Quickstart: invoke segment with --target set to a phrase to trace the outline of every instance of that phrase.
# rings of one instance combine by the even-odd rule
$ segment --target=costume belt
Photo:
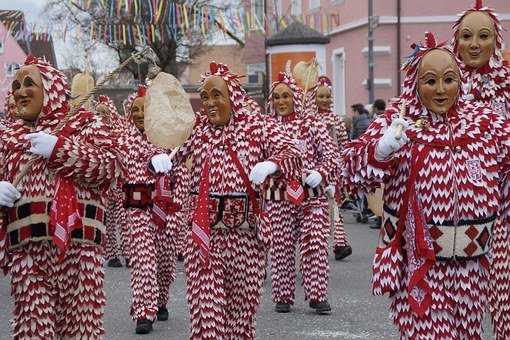
[[[49,214],[51,207],[51,199],[44,197],[19,200],[13,208],[6,208],[6,212],[5,216],[6,220],[7,242],[9,249],[14,249],[23,245],[31,241],[37,241],[52,240],[53,232],[49,225]],[[103,206],[99,205],[97,201],[78,200],[78,207],[82,220],[83,227],[73,230],[71,234],[71,240],[99,245],[103,245],[103,239],[105,236],[105,210]]]
[[[209,210],[211,225],[210,224],[211,229],[254,229],[255,223],[255,216],[253,210],[250,204],[250,200],[247,194],[241,192],[223,193],[209,192]],[[198,196],[198,192],[190,192],[194,196]]]
[[[286,201],[288,200],[286,192],[286,186],[278,187],[277,186],[273,178],[270,178],[268,186],[264,194],[265,200],[276,201]],[[321,197],[321,196],[325,197],[325,191],[322,185],[312,188],[302,181],[302,186],[305,192],[305,196],[304,200],[311,198]]]
[[[496,218],[495,214],[491,216],[474,220],[462,220],[455,224],[451,221],[444,221],[440,226],[431,222],[427,222],[428,231],[432,239],[436,260],[441,261],[456,259],[474,259],[486,254],[491,250],[492,230]],[[398,219],[396,211],[383,206],[383,219],[380,242],[380,246],[388,245],[395,238]]]

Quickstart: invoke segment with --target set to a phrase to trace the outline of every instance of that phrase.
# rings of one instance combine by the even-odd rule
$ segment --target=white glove
[[[32,146],[29,151],[34,154],[39,155],[47,159],[50,157],[56,144],[58,140],[56,136],[42,132],[27,134],[25,138],[30,141]]]
[[[274,173],[278,170],[278,166],[276,163],[269,161],[264,161],[256,164],[252,169],[249,176],[250,181],[257,185],[259,185],[263,183],[268,175],[270,175]]]
[[[152,157],[151,162],[153,166],[156,173],[167,173],[171,171],[173,165],[170,158],[167,153],[161,153],[163,154],[159,154]]]
[[[0,205],[2,206],[9,207],[13,207],[15,201],[21,197],[21,195],[19,191],[9,182],[5,181],[0,181]]]
[[[328,197],[330,198],[334,198],[335,196],[335,194],[336,190],[334,185],[328,185],[325,190]]]
[[[319,172],[315,170],[311,170],[305,180],[305,183],[312,188],[314,188],[318,186],[322,181],[322,177],[320,173]]]
[[[375,158],[380,161],[388,159],[392,154],[400,149],[404,145],[409,141],[404,131],[408,128],[408,123],[405,119],[397,118],[393,120],[391,126],[386,130],[384,134],[379,140],[376,146],[375,151]],[[396,137],[398,125],[402,125],[402,135],[400,139]]]

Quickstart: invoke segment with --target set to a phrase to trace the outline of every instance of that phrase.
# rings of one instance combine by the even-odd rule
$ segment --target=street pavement
[[[346,230],[353,248],[353,254],[345,260],[338,262],[334,260],[333,254],[329,254],[331,270],[329,292],[329,300],[333,310],[331,314],[326,316],[316,315],[304,300],[299,275],[296,296],[296,302],[290,314],[277,314],[271,301],[270,278],[265,282],[262,302],[257,315],[257,339],[301,340],[310,339],[368,339],[372,340],[383,339],[398,339],[398,335],[388,316],[388,298],[372,296],[370,286],[372,256],[377,242],[378,231],[369,229],[367,225],[356,224],[350,213],[345,212]],[[185,295],[185,285],[183,263],[178,263],[176,280],[171,288],[171,301],[169,305],[170,316],[169,321],[155,323],[153,332],[149,335],[140,336],[134,333],[134,325],[128,314],[131,295],[128,268],[106,268],[106,282],[107,304],[105,314],[106,340],[145,339],[187,339],[189,321]],[[8,278],[2,277],[0,283],[0,339],[8,339],[9,322],[12,306],[8,282]],[[484,339],[493,339],[488,318],[486,316],[485,327],[486,333]]]

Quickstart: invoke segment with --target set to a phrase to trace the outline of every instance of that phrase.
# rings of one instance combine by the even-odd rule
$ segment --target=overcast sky
[[[45,0],[0,0],[0,9],[22,10],[25,14],[30,22],[38,21],[39,14],[43,7],[46,2]]]

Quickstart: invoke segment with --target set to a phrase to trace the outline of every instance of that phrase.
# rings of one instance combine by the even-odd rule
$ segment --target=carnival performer
[[[311,95],[309,103],[313,103],[306,109],[311,117],[319,119],[325,124],[331,137],[338,147],[337,152],[341,153],[344,143],[348,141],[348,136],[346,126],[342,118],[337,114],[332,111],[332,84],[330,79],[325,76],[319,76],[317,85],[310,91]],[[339,211],[330,207],[330,213],[333,225],[333,247],[336,260],[340,260],[352,254],[352,249],[348,242],[346,233],[344,228],[343,217]],[[326,192],[330,199],[334,199],[335,204],[341,205],[343,198],[343,191],[341,175],[341,169],[336,169],[332,181],[326,188]]]
[[[372,188],[384,182],[384,215],[380,241],[374,260],[373,292],[378,295],[389,293],[391,297],[391,315],[403,339],[481,339],[483,315],[487,306],[487,296],[492,228],[497,216],[500,202],[500,181],[508,172],[510,165],[510,123],[490,108],[463,99],[461,95],[462,73],[459,67],[460,62],[449,49],[437,44],[432,34],[427,33],[424,45],[413,45],[414,52],[403,68],[406,73],[401,100],[377,118],[359,140],[348,143],[344,150],[345,174],[349,184],[361,188]]]
[[[255,316],[260,300],[266,264],[266,257],[271,235],[267,217],[262,209],[253,184],[261,185],[269,175],[288,179],[301,170],[298,152],[287,135],[272,121],[247,111],[244,102],[246,92],[240,85],[238,76],[231,73],[226,65],[211,62],[209,72],[204,75],[200,91],[203,109],[198,115],[194,130],[173,161],[178,164],[191,157],[193,214],[188,233],[185,260],[187,280],[187,295],[190,312],[190,339],[253,339],[255,335]],[[165,171],[157,166],[155,171]]]
[[[63,73],[41,59],[29,56],[22,67],[18,70],[12,84],[12,91],[17,106],[19,119],[0,131],[0,204],[3,208],[3,224],[0,230],[0,266],[10,274],[14,306],[12,324],[12,335],[14,339],[33,339],[76,338],[100,339],[104,336],[103,315],[105,306],[103,259],[105,200],[102,193],[110,184],[118,171],[114,153],[115,145],[106,128],[97,117],[82,108],[65,121],[69,108],[69,88]],[[21,170],[30,160],[35,160],[30,169],[17,185],[13,185]],[[60,130],[61,121],[65,122]]]
[[[129,229],[131,233],[129,237],[129,264],[131,268],[131,285],[133,293],[133,300],[130,310],[130,314],[136,322],[136,334],[146,334],[152,331],[152,324],[156,318],[160,321],[168,320],[169,315],[167,307],[170,286],[175,277],[176,246],[175,242],[183,217],[180,211],[188,199],[189,193],[187,186],[190,180],[188,171],[182,164],[174,169],[171,181],[165,176],[157,176],[146,166],[153,156],[157,165],[161,157],[168,158],[167,154],[148,141],[144,128],[144,116],[146,87],[142,84],[137,91],[128,98],[127,107],[130,113],[128,120],[132,124],[124,135],[121,145],[126,154],[125,162],[127,170],[126,182],[124,186],[125,201],[123,206],[127,209]]]
[[[127,266],[129,257],[128,246],[129,234],[130,236],[129,226],[126,220],[126,212],[123,206],[124,198],[122,187],[122,178],[118,178],[110,188],[108,195],[108,201],[106,213],[106,237],[105,258],[109,267],[122,267],[122,263],[120,259],[122,253]],[[114,138],[118,139],[125,134],[128,129],[127,120],[119,114],[113,102],[108,96],[100,95],[95,106],[96,113],[100,116],[104,123],[111,131]],[[119,231],[121,243],[118,243],[118,235]]]
[[[503,57],[503,42],[502,35],[503,29],[498,17],[493,10],[483,5],[482,1],[476,1],[473,7],[461,14],[454,26],[454,32],[453,44],[455,53],[463,62],[463,70],[466,75],[463,89],[463,93],[467,100],[473,100],[481,104],[489,106],[498,114],[504,117],[510,118],[510,70],[508,64]],[[497,339],[510,339],[510,248],[508,230],[510,223],[510,180],[506,179],[502,184],[500,216],[494,226],[494,237],[492,243],[492,261],[490,269],[489,294],[490,309],[494,334]]]
[[[338,151],[325,126],[320,120],[312,118],[303,111],[302,104],[302,92],[292,77],[285,73],[280,73],[277,80],[271,86],[268,104],[269,112],[292,138],[303,159],[303,170],[294,181],[283,178],[275,178],[270,181],[265,197],[273,234],[271,251],[272,295],[276,312],[289,312],[294,302],[295,282],[295,249],[298,242],[301,258],[300,268],[305,295],[305,300],[309,300],[309,305],[320,314],[328,313],[331,309],[327,296],[329,273],[328,250],[329,222],[328,201],[325,190],[334,172],[338,170],[337,161],[339,157]],[[295,192],[302,192],[301,197],[291,194]]]

